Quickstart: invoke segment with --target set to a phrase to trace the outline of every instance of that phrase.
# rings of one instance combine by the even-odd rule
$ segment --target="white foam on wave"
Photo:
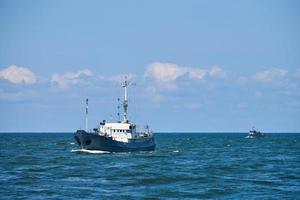
[[[79,149],[74,149],[76,150],[71,150],[71,152],[85,153],[90,154],[100,154],[109,153],[111,152],[98,150],[93,150]]]
[[[177,153],[180,152],[178,151],[180,150],[176,150],[172,152]]]
[[[72,142],[69,144],[73,145],[76,143]]]

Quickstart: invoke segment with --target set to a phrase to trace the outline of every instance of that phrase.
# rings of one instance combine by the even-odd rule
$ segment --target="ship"
[[[82,129],[78,130],[74,133],[74,137],[79,146],[84,150],[97,150],[111,152],[121,152],[144,151],[154,151],[156,146],[153,132],[152,132],[147,124],[142,132],[137,130],[137,125],[128,119],[128,86],[133,84],[129,81],[128,81],[126,76],[121,86],[124,88],[124,99],[122,103],[123,108],[124,112],[122,122],[120,119],[114,122],[109,122],[105,120],[101,121],[98,126],[91,131],[88,130],[88,99],[86,99],[86,126],[85,130]],[[120,114],[118,111],[118,117]]]
[[[255,127],[253,127],[252,130],[249,131],[247,138],[258,138],[266,136],[265,135],[265,134],[255,129]]]

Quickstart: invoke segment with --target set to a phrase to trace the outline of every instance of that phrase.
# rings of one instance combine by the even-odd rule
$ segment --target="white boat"
[[[253,138],[264,137],[265,135],[265,134],[255,129],[255,127],[253,127],[252,130],[250,130],[247,137],[245,138]]]

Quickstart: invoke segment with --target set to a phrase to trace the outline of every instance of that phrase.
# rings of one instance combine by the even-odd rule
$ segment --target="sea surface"
[[[157,146],[156,150],[152,152],[120,153],[111,153],[98,151],[90,152],[81,151],[75,143],[72,133],[0,133],[0,199],[126,199],[281,199],[300,199],[300,134],[291,134],[285,133],[267,134],[266,138],[246,139],[246,133],[159,133],[155,134]]]

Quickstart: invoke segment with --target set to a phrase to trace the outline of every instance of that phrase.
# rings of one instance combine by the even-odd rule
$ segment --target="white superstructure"
[[[129,142],[129,140],[132,140],[146,138],[152,137],[152,132],[150,131],[148,126],[146,126],[145,130],[142,132],[137,132],[136,128],[137,129],[135,124],[129,122],[128,117],[128,99],[127,88],[130,84],[126,77],[122,85],[124,89],[124,95],[123,106],[124,112],[123,121],[113,122],[115,123],[107,122],[104,120],[100,123],[99,128],[95,130],[97,134],[108,137],[110,137],[114,140],[124,142]]]

